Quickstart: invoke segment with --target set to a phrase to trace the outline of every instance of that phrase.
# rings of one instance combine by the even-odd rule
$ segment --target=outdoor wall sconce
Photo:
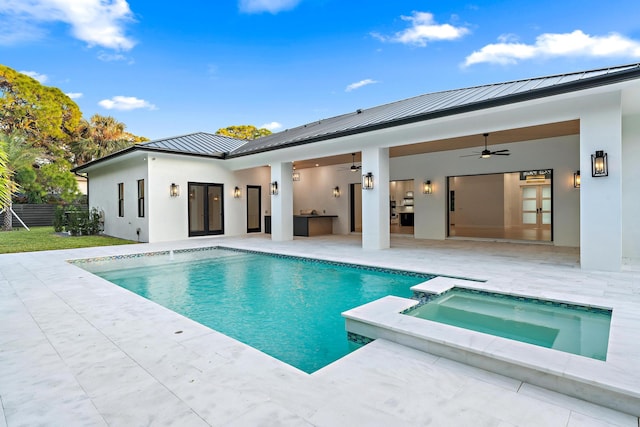
[[[433,188],[430,180],[426,180],[423,184],[423,194],[432,194],[433,190]]]
[[[180,192],[180,189],[178,184],[172,183],[170,186],[170,197],[178,197]]]
[[[338,186],[337,186],[333,188],[333,197],[337,198],[340,197],[340,190]]]
[[[293,172],[292,175],[292,180],[295,181],[300,181],[300,173],[298,172]]]
[[[234,199],[235,198],[240,198],[241,196],[241,191],[239,187],[237,186],[235,186],[233,194]]]
[[[362,185],[363,189],[368,190],[372,189],[374,188],[373,175],[370,171],[368,173],[362,176],[363,180]]]
[[[270,191],[271,195],[277,195],[278,193],[278,185],[277,181],[275,181],[270,184]]]
[[[578,169],[573,175],[573,184],[574,188],[580,188],[581,179],[580,176],[580,172]]]
[[[594,154],[591,155],[592,173],[592,177],[599,177],[608,176],[608,168],[607,153],[601,150],[597,150]]]

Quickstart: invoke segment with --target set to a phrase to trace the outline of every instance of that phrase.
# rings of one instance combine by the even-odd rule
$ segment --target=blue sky
[[[153,139],[200,131],[212,132],[229,125],[250,124],[278,131],[312,121],[429,92],[628,63],[640,62],[640,4],[639,0],[609,1],[472,1],[468,2],[295,0],[183,0],[179,2],[135,0],[0,0],[0,63],[29,74],[48,85],[58,87],[75,99],[86,118],[95,113],[110,115],[125,123],[129,131]]]

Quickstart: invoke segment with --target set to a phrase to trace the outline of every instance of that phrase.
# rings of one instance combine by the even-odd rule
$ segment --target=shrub
[[[59,231],[66,230],[73,236],[84,235],[98,235],[102,230],[102,224],[100,220],[100,213],[95,207],[88,211],[85,208],[74,205],[69,205],[65,206],[57,206],[54,219],[54,230]]]
[[[61,232],[64,230],[66,222],[65,219],[65,215],[64,213],[65,209],[63,206],[59,205],[55,207],[53,223],[54,231],[57,232]]]

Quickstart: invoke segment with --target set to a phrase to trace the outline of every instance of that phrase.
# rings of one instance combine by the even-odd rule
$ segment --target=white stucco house
[[[640,260],[640,121],[640,63],[427,94],[314,122],[252,141],[240,141],[203,132],[143,143],[74,169],[89,178],[89,205],[104,211],[104,232],[109,235],[146,242],[164,241],[211,235],[236,235],[269,231],[273,240],[289,240],[299,233],[295,216],[315,209],[318,218],[327,215],[330,229],[320,227],[320,231],[336,234],[362,233],[362,248],[374,250],[389,248],[391,232],[403,232],[416,239],[480,238],[533,241],[550,245],[579,247],[581,268],[618,271],[626,260]]]

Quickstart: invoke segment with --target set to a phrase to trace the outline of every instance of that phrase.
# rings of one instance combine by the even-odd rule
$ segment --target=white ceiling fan
[[[497,150],[493,151],[489,150],[487,144],[487,139],[490,133],[484,133],[484,149],[480,152],[475,152],[475,154],[465,155],[459,157],[470,157],[479,156],[479,158],[489,158],[493,155],[500,156],[509,156],[510,154],[508,149]]]

